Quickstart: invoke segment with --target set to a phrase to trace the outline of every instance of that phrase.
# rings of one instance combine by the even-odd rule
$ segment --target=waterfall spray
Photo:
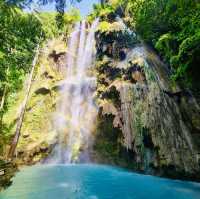
[[[58,143],[53,152],[52,156],[48,158],[47,163],[69,163],[73,162],[80,161],[81,157],[86,161],[89,161],[89,157],[88,150],[91,144],[92,140],[92,133],[94,126],[97,110],[95,105],[93,101],[93,95],[95,90],[96,82],[95,78],[90,76],[88,73],[88,69],[91,67],[93,62],[95,58],[95,31],[98,24],[98,19],[93,22],[91,26],[84,21],[77,23],[73,31],[70,36],[67,53],[67,61],[66,66],[67,68],[65,76],[64,85],[61,91],[61,98],[58,104],[57,109],[55,123],[55,127],[58,134]]]

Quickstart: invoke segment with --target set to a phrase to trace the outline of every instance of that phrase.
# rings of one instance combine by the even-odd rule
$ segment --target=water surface
[[[16,177],[13,180],[13,184],[6,190],[0,194],[0,199],[148,199],[200,199],[200,184],[196,183],[163,179],[151,176],[146,176],[126,171],[121,169],[108,166],[92,165],[56,165],[52,166],[46,165],[41,166],[35,166],[26,168],[17,173]]]

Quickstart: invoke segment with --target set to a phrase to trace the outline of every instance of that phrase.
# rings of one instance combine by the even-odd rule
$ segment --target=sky
[[[66,7],[66,11],[70,10],[70,9],[74,7],[80,10],[81,16],[84,17],[88,15],[92,10],[93,6],[93,4],[101,2],[98,0],[82,0],[79,4],[78,2],[74,3],[73,7],[72,6],[71,4],[70,6],[69,0]],[[52,4],[47,4],[46,6],[42,6],[38,7],[38,5],[34,4],[33,3],[32,7],[36,8],[41,11],[49,11],[47,12],[55,11],[55,3],[50,3]],[[25,10],[29,11],[31,10],[27,9]]]

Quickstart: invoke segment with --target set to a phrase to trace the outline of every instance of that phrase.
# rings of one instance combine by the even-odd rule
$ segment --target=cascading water
[[[66,66],[67,68],[65,76],[64,85],[61,91],[61,98],[58,104],[55,122],[55,127],[58,134],[58,143],[53,152],[52,156],[48,158],[47,163],[68,163],[80,161],[89,161],[89,153],[88,151],[92,142],[92,133],[94,126],[97,110],[93,101],[93,95],[95,88],[95,77],[89,76],[89,68],[91,67],[95,57],[95,30],[98,24],[98,19],[93,22],[91,26],[84,21],[76,24],[74,32],[72,32],[70,37],[69,42],[67,53],[67,61]]]

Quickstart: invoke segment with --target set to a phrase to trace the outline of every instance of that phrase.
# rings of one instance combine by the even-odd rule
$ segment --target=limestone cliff
[[[108,22],[102,20],[96,33],[96,48],[97,52],[96,56],[95,69],[92,73],[95,73],[97,78],[97,85],[95,99],[99,108],[93,148],[91,155],[94,162],[112,164],[130,168],[139,172],[176,178],[180,178],[196,180],[200,181],[200,109],[195,99],[190,91],[180,87],[175,83],[170,80],[170,72],[153,50],[144,45],[136,34],[127,27],[120,18],[113,18]],[[59,89],[64,85],[62,73],[66,69],[65,58],[66,46],[61,37],[48,42],[41,50],[33,81],[22,127],[20,139],[16,151],[16,162],[19,164],[33,164],[42,160],[48,156],[57,143],[58,139],[56,131],[54,127],[56,105],[59,98]],[[4,117],[4,121],[10,128],[10,137],[14,132],[19,108],[24,96],[24,89],[16,94],[16,103],[12,104]],[[7,145],[4,150],[7,151]]]
[[[56,133],[54,129],[54,113],[56,108],[56,104],[59,96],[59,88],[62,87],[62,74],[65,61],[66,43],[62,40],[62,36],[61,38],[53,39],[48,41],[40,48],[39,59],[38,59],[31,86],[31,90],[29,96],[26,108],[24,119],[22,124],[21,133],[15,154],[15,158],[14,159],[17,164],[28,164],[28,165],[36,163],[40,161],[49,154],[56,143]],[[15,103],[12,103],[9,107],[9,111],[5,114],[4,119],[4,123],[10,127],[9,133],[11,137],[14,133],[16,128],[16,122],[19,116],[22,101],[23,101],[26,89],[26,80],[23,89],[16,94],[15,99]],[[10,146],[5,146],[5,156]]]
[[[172,83],[170,79],[170,74],[167,68],[153,51],[138,40],[137,36],[126,27],[120,19],[117,18],[108,25],[113,29],[104,30],[100,29],[96,34],[97,44],[97,61],[96,65],[98,85],[97,86],[97,102],[100,108],[99,110],[98,125],[96,135],[94,159],[98,162],[111,163],[126,166],[142,172],[176,178],[183,178],[187,179],[200,180],[199,169],[200,171],[200,144],[198,140],[200,139],[200,109],[190,91],[179,87],[176,83]]]

